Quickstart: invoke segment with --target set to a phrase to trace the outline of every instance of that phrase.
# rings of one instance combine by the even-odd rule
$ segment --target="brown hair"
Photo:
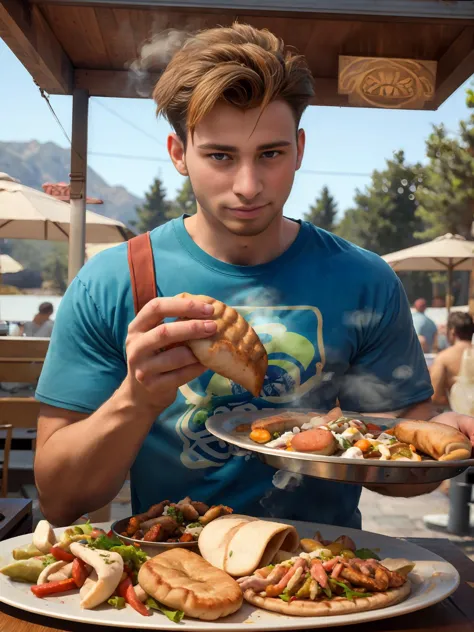
[[[474,333],[474,325],[473,320],[469,313],[456,311],[451,313],[448,318],[448,329],[454,330],[455,335],[461,340],[470,341]]]
[[[249,25],[235,23],[230,27],[219,27],[201,31],[185,40],[184,44],[174,55],[153,91],[153,98],[157,105],[157,115],[164,115],[184,143],[188,129],[193,134],[196,125],[211,111],[219,100],[243,109],[259,107],[263,110],[269,103],[277,99],[285,101],[290,107],[298,124],[305,109],[314,95],[314,88],[312,75],[304,57],[286,49],[283,42],[269,31],[257,29]]]

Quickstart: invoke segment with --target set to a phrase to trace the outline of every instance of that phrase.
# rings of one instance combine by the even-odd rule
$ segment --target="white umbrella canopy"
[[[20,272],[24,269],[22,265],[10,256],[6,254],[0,254],[0,274],[12,274]]]
[[[118,242],[116,243],[105,243],[86,244],[85,248],[86,252],[86,257],[88,260],[97,254],[105,250],[118,245],[123,242]]]
[[[474,241],[470,241],[459,235],[449,233],[431,241],[383,256],[384,260],[396,271],[443,271],[448,273],[447,304],[449,313],[451,305],[452,276],[454,271],[470,271],[474,275]]]
[[[472,259],[474,259],[474,241],[469,241],[461,236],[448,233],[431,241],[383,256],[384,260],[396,271],[444,271],[455,270],[470,271],[472,267]]]
[[[70,221],[70,207],[68,203],[59,200],[41,191],[26,186],[4,173],[0,173],[0,238],[63,241],[69,241]],[[93,243],[110,243],[123,242],[134,235],[123,223],[86,210],[86,242]]]

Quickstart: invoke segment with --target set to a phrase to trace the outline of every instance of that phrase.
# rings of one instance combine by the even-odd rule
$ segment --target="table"
[[[0,520],[0,540],[3,540],[22,535],[27,534],[32,532],[32,501],[20,498],[0,498],[0,512],[5,518]],[[0,631],[3,631],[0,625]]]
[[[347,626],[351,632],[472,632],[474,617],[474,563],[456,546],[446,539],[415,538],[407,538],[408,541],[428,549],[444,558],[456,567],[461,577],[461,583],[458,589],[452,596],[440,603],[412,614],[369,623]],[[62,621],[29,613],[0,603],[0,632],[105,632],[103,627],[82,623]],[[129,628],[106,628],[112,632],[137,632]],[[335,631],[342,628],[331,628]]]

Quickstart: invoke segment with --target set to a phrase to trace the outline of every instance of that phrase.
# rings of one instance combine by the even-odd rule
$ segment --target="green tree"
[[[59,243],[55,243],[46,257],[43,263],[42,271],[43,275],[43,281],[48,283],[63,294],[67,288],[68,282],[68,244]]]
[[[314,205],[310,206],[309,212],[304,215],[304,219],[323,229],[332,232],[335,226],[335,220],[338,212],[337,205],[334,199],[330,194],[327,186],[324,186],[319,197],[316,200]]]
[[[422,220],[416,215],[417,205],[415,194],[423,179],[423,168],[420,164],[410,165],[406,163],[404,151],[394,152],[393,160],[386,160],[386,168],[382,171],[375,170],[372,175],[372,181],[363,191],[357,190],[354,198],[355,206],[347,211],[336,229],[337,234],[363,247],[381,255],[417,244],[420,240],[413,235],[423,229]]]
[[[459,234],[470,239],[474,212],[474,112],[468,119],[460,122],[460,134],[451,138],[443,125],[435,126],[426,143],[426,149],[429,162],[425,170],[424,185],[417,190],[417,199],[419,203],[417,214],[424,224],[424,228],[418,235],[424,239],[431,239],[449,232]],[[474,109],[474,90],[467,90],[467,107]]]
[[[187,177],[181,189],[179,190],[177,195],[171,206],[170,216],[178,217],[184,214],[193,215],[197,210],[196,200],[189,177]]]
[[[165,223],[170,219],[171,203],[166,200],[166,192],[160,179],[156,177],[150,189],[145,196],[145,202],[143,205],[136,207],[137,219],[130,222],[131,226],[141,233],[152,230],[157,227]]]

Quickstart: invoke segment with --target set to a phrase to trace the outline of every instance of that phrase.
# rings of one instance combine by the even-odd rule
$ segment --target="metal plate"
[[[152,557],[165,551],[175,548],[184,548],[193,551],[198,551],[198,544],[197,540],[193,542],[177,542],[173,543],[163,542],[148,542],[121,535],[125,531],[130,520],[133,516],[118,520],[113,523],[111,527],[112,532],[121,540],[126,544],[133,545],[139,543],[142,550],[144,550],[146,554]]]
[[[457,476],[474,464],[474,459],[460,461],[442,462],[431,460],[418,462],[396,461],[391,462],[385,461],[364,460],[284,451],[258,444],[250,440],[247,433],[238,433],[234,430],[238,425],[251,423],[262,418],[287,411],[298,412],[309,412],[306,410],[296,409],[269,409],[252,412],[241,412],[217,414],[209,418],[206,423],[207,430],[219,439],[244,451],[253,452],[265,463],[277,469],[329,480],[367,485],[374,484],[406,484],[410,485],[436,483]],[[379,425],[386,429],[404,420],[368,416],[344,411],[344,415]]]

